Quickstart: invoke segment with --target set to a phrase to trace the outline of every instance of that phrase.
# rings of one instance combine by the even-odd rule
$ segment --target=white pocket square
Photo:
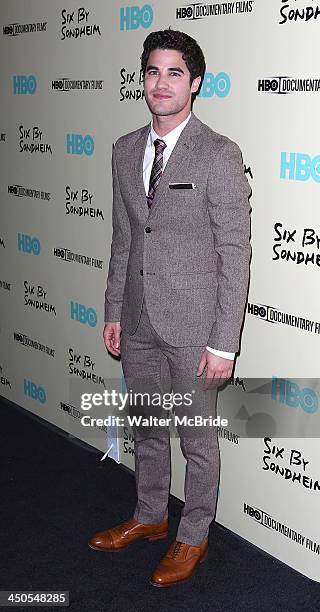
[[[179,182],[181,183],[169,183],[169,188],[172,189],[194,189],[196,188],[196,184],[192,183],[183,183]]]

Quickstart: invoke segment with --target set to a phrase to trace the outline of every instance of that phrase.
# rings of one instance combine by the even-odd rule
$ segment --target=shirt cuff
[[[230,352],[220,351],[212,348],[208,346],[206,346],[206,349],[216,355],[230,360],[234,360],[235,354]]]

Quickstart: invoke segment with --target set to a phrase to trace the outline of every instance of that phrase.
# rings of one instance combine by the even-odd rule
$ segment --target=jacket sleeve
[[[206,345],[217,347],[223,351],[236,353],[239,349],[240,335],[248,291],[250,259],[251,255],[250,236],[250,215],[251,207],[248,200],[251,190],[244,172],[241,152],[237,144],[228,139],[214,159],[208,182],[208,207],[217,258],[217,288],[216,317]]]
[[[113,145],[112,158],[112,175],[113,195],[112,218],[112,234],[111,253],[105,295],[105,322],[120,322],[124,289],[126,278],[127,267],[131,241],[131,229],[128,214],[121,193],[118,176],[116,155],[117,143]]]

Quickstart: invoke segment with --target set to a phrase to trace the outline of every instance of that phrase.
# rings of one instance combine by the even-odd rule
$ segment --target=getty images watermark
[[[99,407],[103,406],[123,411],[129,404],[149,407],[163,409],[169,412],[174,408],[179,407],[188,407],[192,405],[195,391],[183,393],[173,392],[164,393],[134,392],[130,390],[124,393],[118,391],[114,389],[112,391],[106,390],[102,393],[82,393],[81,398],[81,410],[88,411],[95,407]],[[98,418],[85,415],[81,418],[81,424],[86,427],[119,427],[127,424],[131,427],[135,426],[150,427],[154,426],[166,427],[170,425],[178,426],[201,427],[205,426],[224,427],[228,426],[228,420],[219,416],[215,416],[191,415],[193,416],[172,414],[169,416],[161,417],[151,414],[147,416],[140,414],[127,414],[126,418],[113,414],[102,418]]]

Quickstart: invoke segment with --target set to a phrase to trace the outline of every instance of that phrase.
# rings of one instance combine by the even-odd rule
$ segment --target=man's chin
[[[174,114],[176,114],[176,111],[171,111],[169,110],[165,111],[153,110],[152,113],[153,115],[160,116],[168,116]]]
[[[167,116],[175,114],[177,114],[182,109],[170,108],[165,108],[163,107],[159,104],[151,104],[147,103],[148,106],[150,111],[153,115],[162,116]]]

